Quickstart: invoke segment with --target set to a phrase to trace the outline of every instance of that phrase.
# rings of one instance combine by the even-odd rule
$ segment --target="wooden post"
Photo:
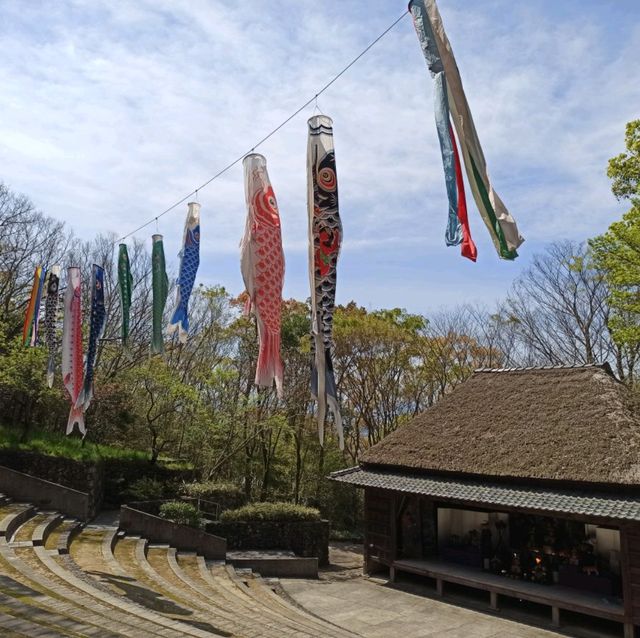
[[[554,606],[553,605],[551,609],[552,615],[552,624],[555,628],[560,626],[560,611],[559,607]]]
[[[635,638],[636,634],[635,630],[635,626],[631,623],[625,623],[624,626],[624,638]]]
[[[438,596],[443,596],[444,592],[444,587],[443,589],[444,583],[442,579],[443,578],[436,578],[436,592]]]
[[[490,591],[490,606],[491,610],[497,611],[498,609],[498,596],[497,592],[493,591]]]
[[[394,561],[398,559],[398,548],[397,519],[396,521],[398,506],[398,495],[394,492],[391,496],[391,502],[389,515],[390,517],[390,535],[391,533],[390,542],[390,560]]]
[[[395,567],[391,566],[389,569],[389,579],[392,583],[396,581],[396,571]]]

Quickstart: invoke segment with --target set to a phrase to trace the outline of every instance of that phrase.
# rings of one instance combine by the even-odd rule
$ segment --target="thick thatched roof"
[[[364,454],[361,461],[365,466],[375,465],[433,472],[452,472],[477,475],[640,486],[640,422],[633,414],[627,388],[614,378],[608,366],[565,367],[498,370],[478,370],[464,383],[436,404],[391,434]]]

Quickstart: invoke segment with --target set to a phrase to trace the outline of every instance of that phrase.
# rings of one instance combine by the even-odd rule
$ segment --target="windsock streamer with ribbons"
[[[34,346],[37,340],[37,335],[39,319],[39,310],[43,286],[46,274],[46,270],[40,266],[36,266],[34,274],[34,278],[31,292],[25,315],[22,336],[22,343],[26,346]]]
[[[441,147],[449,201],[449,220],[446,238],[450,244],[459,243],[453,211],[462,229],[462,255],[475,260],[476,251],[469,233],[461,168],[452,128],[449,123],[449,112],[459,139],[467,177],[474,199],[500,257],[511,260],[517,257],[516,249],[524,240],[520,235],[515,221],[493,188],[489,177],[485,160],[466,97],[454,55],[444,29],[435,0],[410,0],[409,8],[423,53],[434,79],[437,129]]]

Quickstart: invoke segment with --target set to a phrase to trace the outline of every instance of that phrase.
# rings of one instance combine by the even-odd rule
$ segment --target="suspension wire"
[[[312,103],[317,103],[317,98],[327,90],[355,64],[376,44],[394,28],[409,12],[405,12],[398,18],[368,45],[341,70],[309,99],[278,125],[253,145],[250,149],[239,156],[221,169],[206,181],[163,211],[120,238],[114,243],[120,243],[148,226],[170,212],[193,196],[223,175],[244,159],[247,154],[252,152],[268,140]]]

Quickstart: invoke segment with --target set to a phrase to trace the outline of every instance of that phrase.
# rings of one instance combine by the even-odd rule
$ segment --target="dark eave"
[[[329,479],[365,488],[374,488],[426,496],[445,502],[482,507],[501,508],[550,515],[565,515],[601,521],[640,522],[640,498],[615,495],[603,491],[556,489],[515,484],[509,486],[489,481],[469,480],[420,474],[398,473],[368,468],[355,467],[331,473]]]

